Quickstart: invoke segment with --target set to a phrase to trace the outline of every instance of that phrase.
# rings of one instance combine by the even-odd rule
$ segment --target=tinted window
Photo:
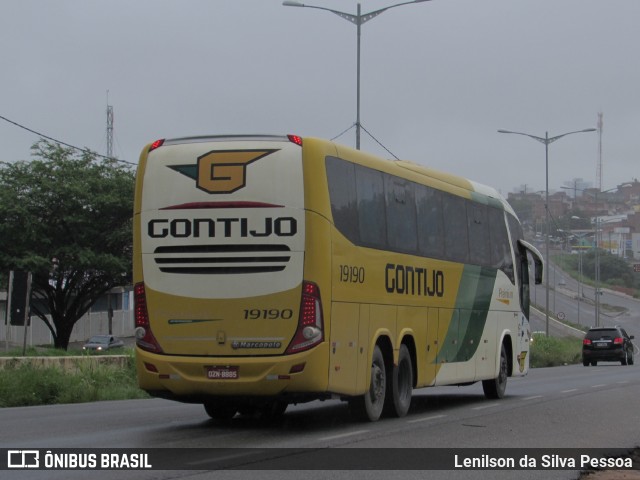
[[[491,257],[491,267],[502,270],[514,283],[514,273],[513,262],[505,220],[504,211],[496,208],[489,208],[488,211]]]
[[[334,157],[326,157],[326,168],[333,219],[338,230],[350,240],[354,243],[358,243],[358,222],[356,196],[356,189],[354,165],[350,163]]]
[[[592,340],[597,339],[612,339],[618,337],[618,331],[615,329],[599,329],[595,330],[590,330],[585,337]]]
[[[464,263],[471,263],[503,270],[514,283],[514,268],[504,210],[479,203],[398,177],[332,157],[326,157],[326,168],[333,219],[337,229],[354,244]],[[511,239],[517,250],[517,240],[522,237],[522,227],[512,215],[507,215],[509,229],[512,233]],[[518,263],[518,274],[523,270]],[[521,254],[515,255],[520,263]]]
[[[386,247],[386,233],[387,229],[386,224],[384,187],[382,172],[356,165],[355,167],[356,179],[356,188],[358,219],[358,225],[360,241],[363,245],[381,248]]]
[[[480,265],[490,265],[489,228],[487,206],[469,201],[467,207],[469,238],[470,262]]]
[[[523,259],[523,254],[518,246],[518,240],[524,238],[522,227],[518,220],[511,214],[507,213],[507,217],[509,229],[511,235],[511,239],[513,250],[516,254],[516,275],[521,279],[521,263],[527,260],[525,256]]]
[[[458,262],[469,263],[468,229],[466,209],[466,202],[464,198],[453,195],[445,194],[443,197],[443,203],[445,242],[445,255],[447,259]]]
[[[415,192],[415,197],[417,209],[417,216],[418,244],[419,254],[429,257],[443,258],[444,254],[444,231],[442,201],[442,192],[436,190],[422,185],[416,185]]]
[[[385,175],[386,208],[387,228],[387,239],[389,248],[396,251],[416,254],[418,242],[417,237],[416,214],[416,208],[413,183],[401,178],[389,175]]]

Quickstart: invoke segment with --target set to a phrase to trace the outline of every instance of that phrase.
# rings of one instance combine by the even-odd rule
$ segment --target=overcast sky
[[[280,0],[4,0],[0,1],[0,116],[62,141],[106,154],[106,98],[114,110],[114,151],[118,158],[136,163],[142,146],[158,138],[209,134],[274,133],[333,138],[356,123],[356,26],[330,12],[307,8],[284,7]],[[361,124],[394,155],[497,187],[504,195],[526,184],[529,191],[545,189],[545,146],[527,137],[496,133],[501,128],[545,137],[597,126],[598,111],[605,115],[602,140],[603,190],[640,176],[640,0],[434,0],[390,9],[362,26]],[[550,145],[550,189],[578,177],[596,185],[598,133],[582,133],[566,137]],[[37,136],[0,119],[0,161],[27,160]],[[318,0],[309,4],[356,14],[356,0]],[[362,149],[386,157],[391,156],[363,131]],[[363,14],[399,2],[361,0]],[[335,141],[354,147],[354,127]]]

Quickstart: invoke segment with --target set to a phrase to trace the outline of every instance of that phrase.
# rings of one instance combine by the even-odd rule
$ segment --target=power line
[[[114,158],[96,153],[86,148],[81,148],[59,140],[36,131],[32,129],[0,115],[0,119],[29,132],[54,142],[82,152],[88,153],[98,157],[119,162],[124,163],[131,165],[137,165],[135,163],[124,160]]]

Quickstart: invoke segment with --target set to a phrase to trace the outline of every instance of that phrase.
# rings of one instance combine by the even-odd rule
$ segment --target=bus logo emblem
[[[169,167],[195,180],[197,188],[211,194],[225,194],[232,193],[246,186],[246,171],[248,165],[278,150],[258,149],[260,150],[248,150],[212,151],[198,157],[196,165],[178,165]]]

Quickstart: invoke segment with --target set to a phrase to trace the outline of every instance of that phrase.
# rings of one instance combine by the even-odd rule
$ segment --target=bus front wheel
[[[490,399],[499,399],[504,397],[506,389],[508,374],[508,360],[506,350],[503,343],[501,350],[500,361],[500,366],[497,378],[482,381],[482,383],[485,396]]]
[[[364,395],[352,398],[349,402],[351,413],[358,419],[373,421],[377,421],[380,417],[382,413],[385,401],[387,386],[387,381],[386,369],[383,355],[378,345],[376,345],[373,352],[371,363],[371,372],[370,385],[368,390]]]

